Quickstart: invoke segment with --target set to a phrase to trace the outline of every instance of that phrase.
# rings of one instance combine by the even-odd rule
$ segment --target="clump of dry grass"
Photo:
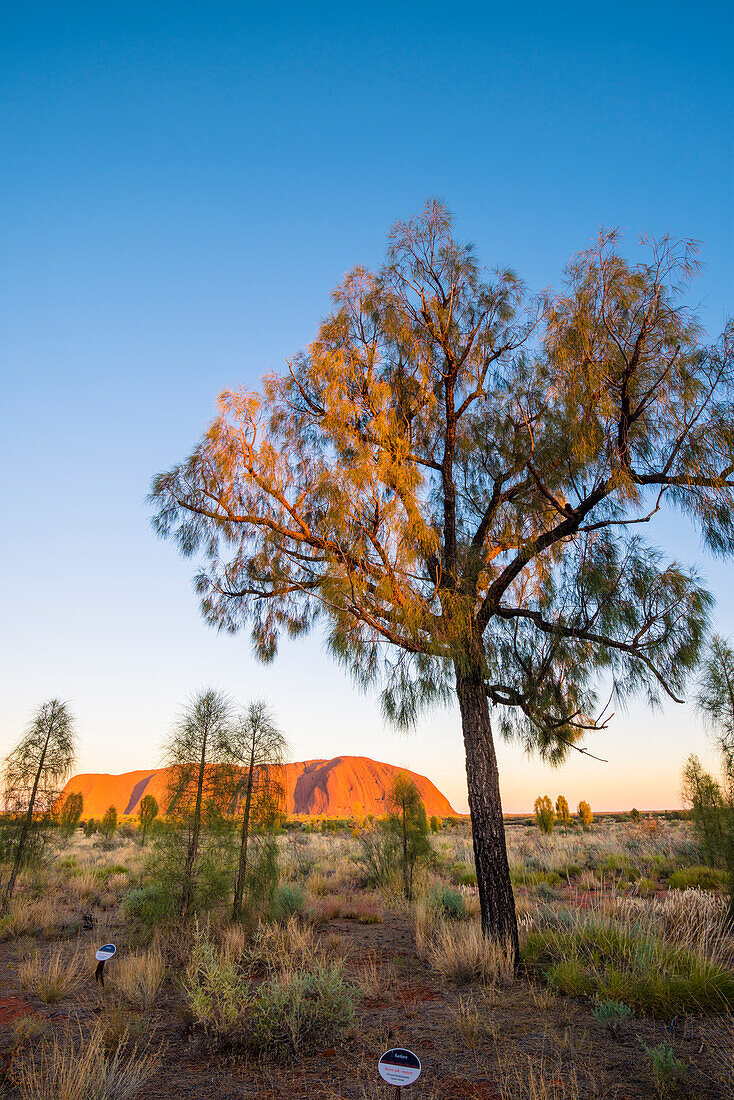
[[[733,949],[732,930],[728,917],[726,900],[708,891],[695,887],[682,890],[669,890],[662,900],[654,904],[652,912],[666,937],[708,958],[719,959],[730,957]]]
[[[50,939],[58,930],[60,926],[59,908],[47,898],[35,899],[20,896],[12,899],[7,912],[0,919],[0,940],[12,939],[28,935],[41,935]]]
[[[238,963],[244,958],[248,951],[249,947],[249,939],[247,930],[242,924],[236,923],[228,926],[224,929],[221,939],[221,953],[233,961]]]
[[[137,1048],[124,1052],[121,1044],[111,1056],[105,1050],[101,1029],[97,1026],[86,1039],[80,1031],[77,1042],[71,1034],[42,1043],[32,1057],[27,1057],[13,1068],[13,1075],[21,1100],[132,1100],[160,1066],[162,1054],[161,1050],[140,1052]]]
[[[99,896],[100,888],[99,880],[93,870],[87,870],[71,878],[69,885],[69,889],[72,895],[80,900]]]
[[[490,1013],[491,1003],[491,997],[482,996],[475,998],[470,996],[465,998],[460,997],[456,1006],[449,1013],[449,1017],[456,1031],[459,1035],[467,1048],[472,1049],[484,1041],[496,1038],[497,1030]]]
[[[114,972],[114,985],[131,1004],[144,1007],[153,1002],[163,982],[165,975],[165,968],[162,954],[155,948],[137,955],[128,955],[116,961]]]
[[[363,995],[370,998],[383,997],[390,989],[394,981],[394,972],[391,966],[381,965],[376,954],[370,952],[361,964],[359,973],[356,979],[358,985]]]
[[[580,1100],[581,1092],[575,1069],[566,1067],[544,1055],[536,1057],[518,1055],[516,1051],[502,1051],[497,1072],[501,1095],[508,1100]]]
[[[308,878],[306,883],[308,891],[313,897],[322,897],[333,892],[333,883],[327,875],[317,871],[312,871]]]
[[[474,921],[440,925],[435,939],[427,949],[427,961],[443,978],[461,983],[478,980],[486,982],[511,981],[514,971],[512,944],[484,937],[479,924]]]
[[[251,964],[260,965],[270,971],[310,967],[317,959],[323,959],[324,951],[317,945],[313,926],[300,922],[295,915],[282,924],[268,925],[260,925],[255,935],[250,954]]]
[[[47,1003],[53,1004],[58,1002],[78,988],[87,971],[83,953],[77,947],[71,956],[67,955],[62,948],[58,947],[48,955],[43,955],[37,951],[22,961],[18,969],[21,984]]]

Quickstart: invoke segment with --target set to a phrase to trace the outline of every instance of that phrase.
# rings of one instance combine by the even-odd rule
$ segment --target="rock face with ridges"
[[[340,817],[373,815],[382,817],[387,811],[387,796],[394,777],[403,769],[363,757],[342,756],[327,760],[312,760],[285,765],[286,807],[288,814]],[[101,817],[110,805],[114,805],[121,816],[138,814],[140,801],[144,795],[154,795],[162,811],[166,800],[168,769],[150,769],[115,775],[92,773],[76,775],[66,785],[61,799],[71,792],[81,792],[84,800],[83,816]],[[456,814],[449,802],[430,780],[413,772],[409,772],[421,793],[428,815],[446,816]]]

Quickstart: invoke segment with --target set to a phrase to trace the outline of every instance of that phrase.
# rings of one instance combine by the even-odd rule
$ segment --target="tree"
[[[697,703],[713,731],[721,757],[727,782],[734,784],[734,651],[727,641],[718,635],[714,635],[707,649],[700,674],[697,696]]]
[[[706,776],[708,791],[704,796],[698,787],[699,805],[693,804],[694,819],[704,813],[702,802],[715,802],[718,789],[718,812],[714,812],[711,825],[714,835],[708,838],[709,845],[716,844],[721,854],[721,860],[727,871],[730,895],[730,912],[734,916],[734,651],[729,643],[718,635],[714,635],[708,647],[699,679],[697,702],[714,734],[722,765],[722,782],[720,787],[710,776]]]
[[[415,782],[407,772],[401,771],[394,777],[388,796],[388,804],[391,810],[390,819],[394,829],[399,834],[404,896],[409,900],[412,900],[414,871],[417,861],[431,858],[432,850],[428,836],[428,822],[425,807]]]
[[[80,792],[71,792],[66,798],[59,812],[59,826],[64,836],[71,837],[78,825],[83,811],[83,794]]]
[[[634,823],[638,823],[641,819],[641,815],[639,810],[634,806],[630,812],[630,818]]]
[[[221,745],[221,759],[233,768],[233,810],[241,814],[239,855],[233,901],[233,919],[241,920],[248,861],[248,846],[253,820],[273,823],[282,807],[285,794],[283,765],[287,749],[286,738],[276,722],[266,702],[258,700],[250,703],[246,710],[224,730]]]
[[[684,804],[689,807],[704,861],[712,866],[720,866],[724,845],[724,837],[722,825],[722,811],[725,796],[721,786],[717,780],[704,770],[698,757],[692,753],[688,758],[682,772],[681,794]]]
[[[584,829],[587,830],[591,825],[593,821],[593,815],[589,802],[584,800],[581,800],[578,805],[578,816]]]
[[[555,821],[555,815],[551,798],[547,796],[537,796],[534,806],[536,821],[539,829],[544,833],[549,834],[553,832]]]
[[[517,947],[517,926],[508,864],[490,707],[500,730],[558,764],[587,732],[608,726],[611,702],[635,694],[678,699],[698,659],[711,601],[694,570],[667,560],[638,533],[667,504],[694,519],[709,547],[723,555],[734,551],[734,325],[712,346],[703,345],[699,321],[682,303],[682,290],[698,268],[694,245],[662,239],[635,265],[621,257],[617,232],[608,232],[569,265],[560,292],[531,300],[511,270],[483,271],[472,248],[455,241],[446,207],[433,201],[419,217],[394,227],[385,264],[376,275],[358,267],[335,289],[333,309],[308,348],[263,382],[261,390],[222,393],[217,417],[189,458],[153,480],[154,528],[202,563],[195,583],[207,621],[231,632],[249,624],[256,656],[272,661],[282,632],[299,636],[321,619],[331,652],[365,686],[380,682],[386,718],[407,726],[431,703],[455,699],[460,709],[483,930]],[[600,706],[598,685],[610,682],[614,696]]]
[[[111,805],[107,810],[99,823],[99,831],[107,841],[113,836],[117,828],[117,813],[115,805]]]
[[[563,795],[559,795],[556,801],[555,809],[557,820],[566,828],[571,824],[571,816],[567,799]]]
[[[154,796],[149,794],[144,796],[141,800],[139,808],[139,823],[141,831],[141,846],[145,846],[145,841],[146,833],[157,816],[159,811],[158,803]]]
[[[431,832],[436,833],[443,828],[443,823],[440,817],[436,815],[432,815],[430,819],[430,826]]]
[[[16,819],[18,830],[13,844],[11,872],[3,896],[3,911],[7,908],[13,893],[18,872],[27,853],[29,840],[38,818],[48,818],[75,761],[76,747],[74,723],[66,703],[53,699],[41,705],[20,741],[4,760],[5,809]]]
[[[221,802],[226,795],[222,748],[228,731],[232,710],[230,702],[223,693],[212,690],[199,692],[185,710],[169,737],[165,751],[165,757],[169,770],[166,814],[184,827],[186,832],[186,850],[181,880],[181,918],[187,920],[193,909],[196,877],[205,802]]]

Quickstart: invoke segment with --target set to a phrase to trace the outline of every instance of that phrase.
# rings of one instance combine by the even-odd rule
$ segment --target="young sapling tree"
[[[75,761],[76,747],[74,723],[67,704],[57,699],[51,699],[40,706],[22,738],[6,758],[4,764],[4,782],[5,808],[15,819],[18,829],[12,846],[11,867],[8,881],[3,891],[2,910],[6,911],[13,894],[18,872],[23,862],[34,827],[39,821],[47,820]]]

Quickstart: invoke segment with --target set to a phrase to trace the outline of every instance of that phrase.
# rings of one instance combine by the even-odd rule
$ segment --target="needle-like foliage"
[[[141,800],[139,808],[139,825],[141,833],[141,846],[145,846],[146,833],[158,815],[159,809],[158,803],[154,796],[147,794]]]
[[[233,712],[230,701],[222,692],[208,690],[199,693],[184,711],[171,733],[165,749],[165,762],[169,769],[166,812],[170,819],[184,829],[186,836],[186,851],[181,876],[181,916],[185,920],[193,911],[202,825],[205,810],[221,811],[228,795],[222,748]]]
[[[70,792],[67,796],[59,812],[59,827],[63,835],[68,838],[73,834],[77,827],[83,811],[83,796],[82,792]]]
[[[76,753],[76,740],[73,720],[67,704],[57,699],[51,699],[40,706],[22,738],[5,759],[3,772],[5,807],[14,826],[14,835],[11,847],[11,866],[3,897],[3,909],[7,908],[13,893],[18,872],[24,860],[35,825],[47,821],[74,764]]]
[[[407,725],[431,702],[459,698],[484,930],[516,942],[516,924],[506,856],[490,707],[502,732],[557,763],[590,731],[607,726],[614,702],[641,692],[652,703],[679,698],[698,660],[711,601],[696,572],[647,543],[641,534],[666,505],[694,521],[710,549],[725,556],[734,550],[734,326],[709,345],[683,294],[698,265],[694,242],[643,242],[644,258],[632,264],[620,254],[618,233],[607,232],[568,265],[560,291],[532,299],[512,270],[483,270],[473,249],[455,240],[446,207],[431,201],[420,216],[393,229],[385,264],[376,274],[356,267],[334,291],[334,308],[307,349],[255,391],[222,393],[218,416],[188,459],[154,479],[155,529],[203,562],[196,584],[206,618],[231,632],[249,625],[257,655],[272,660],[282,630],[295,637],[322,620],[331,652],[365,685],[381,682],[386,716]],[[608,705],[596,698],[602,683],[613,685]]]
[[[699,678],[697,701],[713,732],[722,762],[722,786],[709,776],[696,771],[697,760],[692,757],[684,774],[685,793],[692,806],[694,819],[703,835],[705,848],[718,853],[727,870],[730,893],[730,911],[734,917],[734,650],[729,642],[716,634],[708,646]]]
[[[248,866],[248,846],[253,823],[267,824],[268,820],[282,811],[285,794],[285,775],[283,767],[287,751],[287,742],[267,703],[262,700],[255,700],[226,727],[222,729],[219,750],[222,760],[230,766],[231,796],[235,814],[240,820],[239,830],[240,836],[239,855],[234,889],[233,918],[238,921],[242,918],[244,892]]]

